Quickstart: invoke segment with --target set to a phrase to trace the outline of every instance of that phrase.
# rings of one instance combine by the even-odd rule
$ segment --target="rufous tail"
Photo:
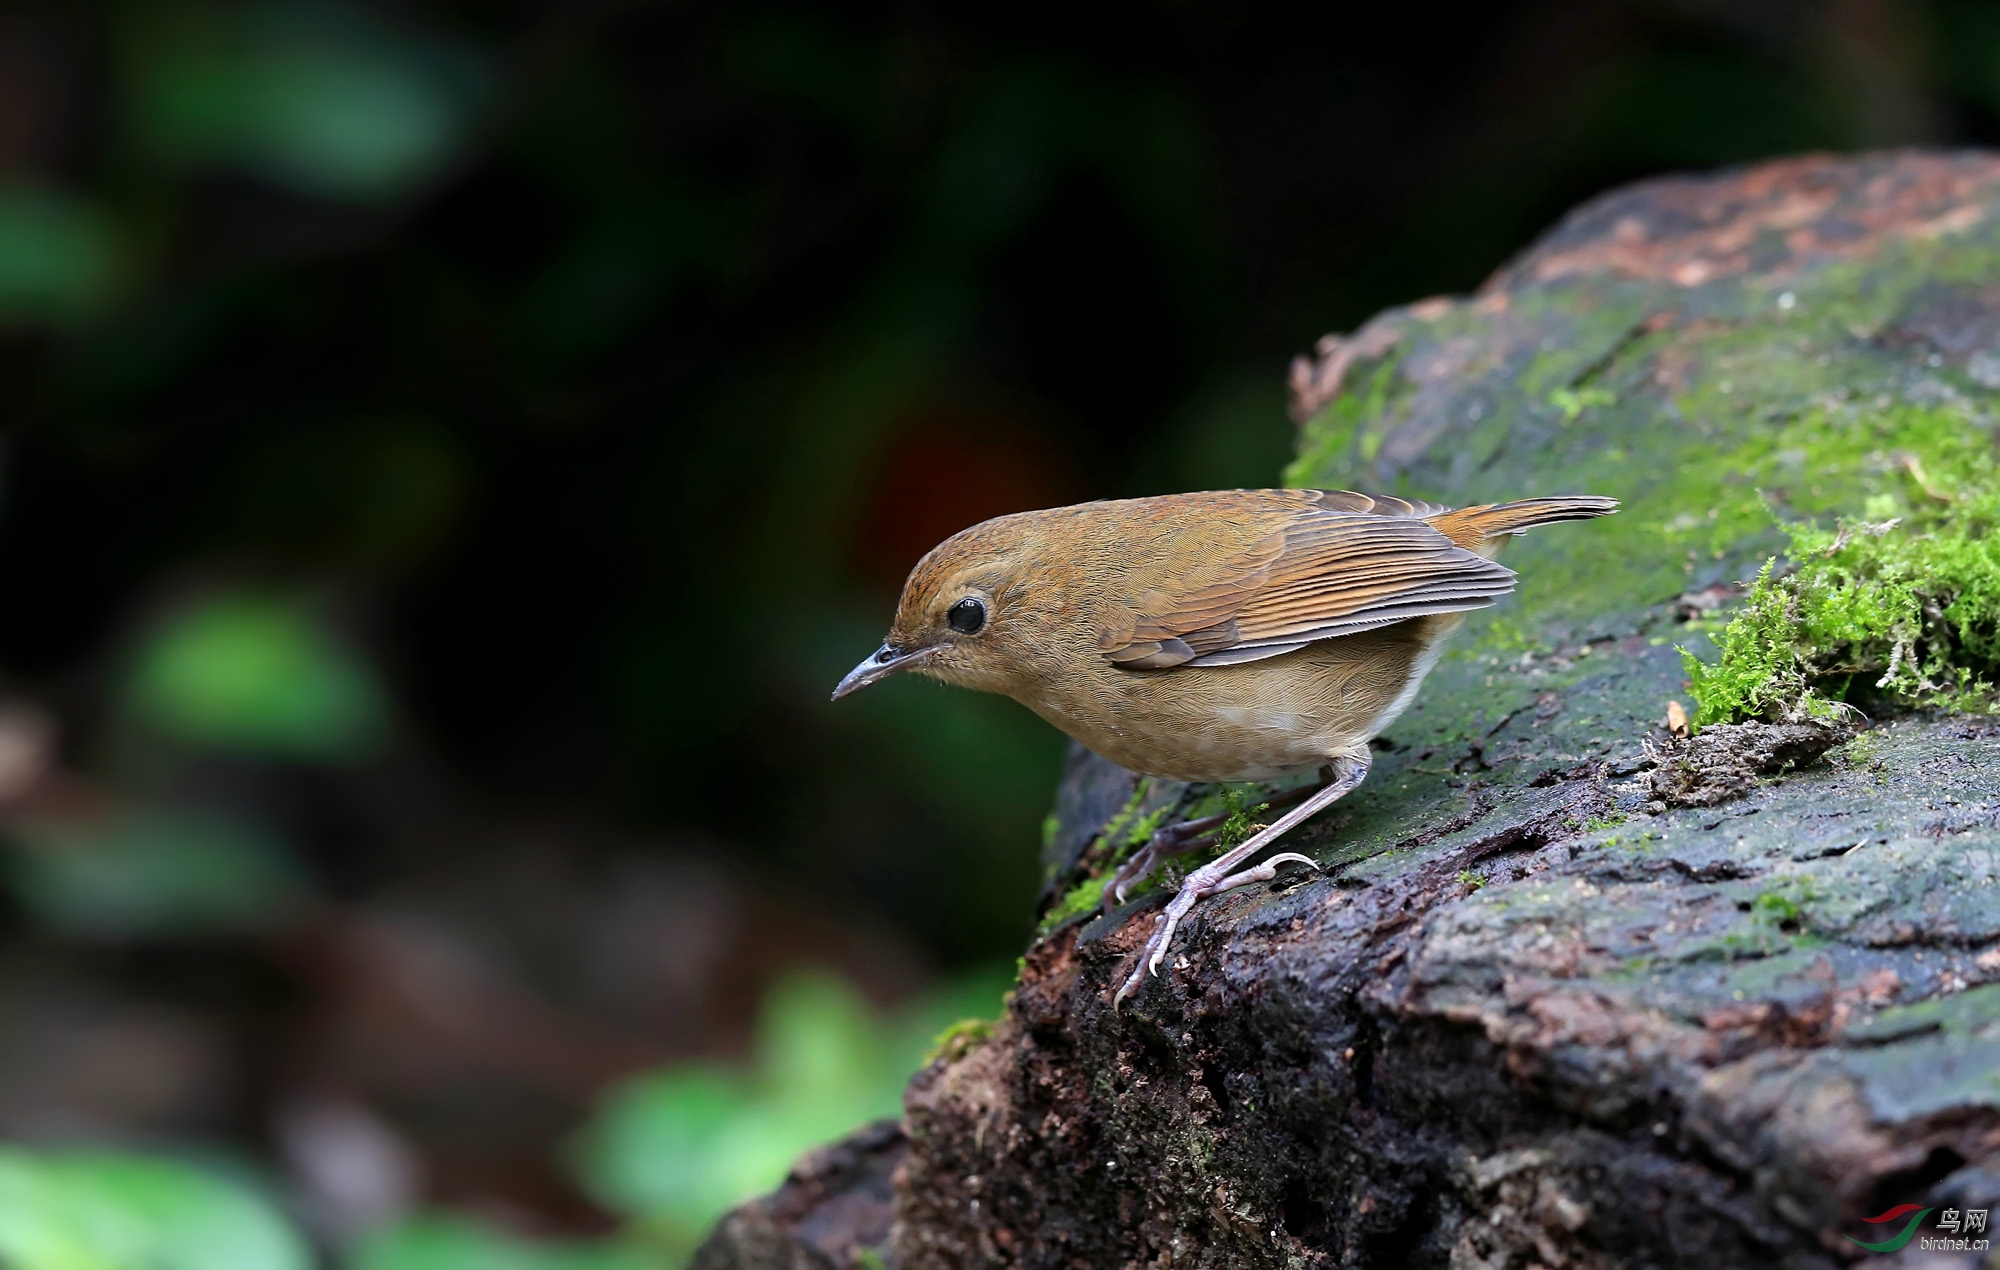
[[[1617,500],[1607,497],[1578,495],[1537,497],[1505,503],[1470,507],[1446,512],[1427,518],[1427,522],[1442,532],[1460,547],[1475,551],[1495,537],[1518,534],[1528,528],[1552,522],[1588,519],[1615,513],[1619,505]]]

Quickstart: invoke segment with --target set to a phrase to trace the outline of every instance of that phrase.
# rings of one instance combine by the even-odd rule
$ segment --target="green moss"
[[[1269,803],[1260,803],[1254,806],[1247,806],[1248,798],[1242,789],[1225,786],[1220,792],[1220,798],[1229,816],[1215,834],[1218,852],[1226,851],[1245,841],[1264,826],[1254,822],[1254,817],[1269,809]]]
[[[1857,767],[1868,767],[1876,764],[1882,747],[1881,737],[1878,733],[1872,731],[1860,733],[1840,748],[1839,752],[1848,764]]]
[[[1764,565],[1743,608],[1714,637],[1722,653],[1719,663],[1709,666],[1684,646],[1680,650],[1698,708],[1692,723],[1697,729],[1708,724],[1760,717],[1791,720],[1810,718],[1829,719],[1839,712],[1838,707],[1815,690],[1812,670],[1816,653],[1801,640],[1803,622],[1795,597],[1771,577],[1776,559]]]
[[[1040,921],[1035,937],[1037,941],[1043,939],[1074,917],[1091,912],[1101,904],[1105,883],[1101,877],[1091,876],[1078,883],[1050,908]]]
[[[1549,396],[1549,404],[1559,410],[1565,423],[1573,422],[1588,408],[1616,405],[1616,394],[1606,389],[1592,386],[1579,389],[1567,387],[1556,388]]]
[[[1153,793],[1155,784],[1151,778],[1141,778],[1124,806],[1104,823],[1096,837],[1102,849],[1094,855],[1095,863],[1086,867],[1086,873],[1041,918],[1034,937],[1038,943],[1067,922],[1096,908],[1101,903],[1105,871],[1118,865],[1154,836],[1180,800],[1171,800],[1143,814],[1140,809]],[[1046,881],[1055,881],[1052,874]]]
[[[1802,911],[1797,902],[1778,891],[1769,891],[1758,895],[1752,905],[1752,912],[1768,920],[1780,922],[1798,922]]]
[[[1378,363],[1357,392],[1361,368],[1350,368],[1347,389],[1303,427],[1298,458],[1285,470],[1284,479],[1291,486],[1346,481],[1375,454],[1386,432],[1380,422],[1393,416],[1391,395],[1401,384],[1394,359]],[[1356,446],[1357,432],[1365,423],[1377,426],[1363,430]]]
[[[1165,819],[1173,809],[1172,804],[1161,806],[1134,821],[1118,844],[1113,860],[1123,860],[1132,851],[1147,843],[1158,831]]]
[[[1607,630],[1682,592],[1747,577],[1787,541],[1766,504],[1787,520],[1848,514],[1880,520],[1898,512],[1867,513],[1871,496],[1902,503],[1922,493],[1896,469],[1897,454],[1931,451],[1989,443],[1991,391],[1953,366],[1927,367],[1902,347],[1873,339],[1927,285],[1992,278],[2000,263],[1991,243],[1955,235],[1949,244],[1899,244],[1880,256],[1777,283],[1708,295],[1702,319],[1649,330],[1641,322],[1658,307],[1652,293],[1609,282],[1516,294],[1510,314],[1546,331],[1525,366],[1511,358],[1473,302],[1431,319],[1392,318],[1406,333],[1389,358],[1350,368],[1347,390],[1305,425],[1288,483],[1405,492],[1461,504],[1584,490],[1618,496],[1625,507],[1608,520],[1538,531],[1509,546],[1503,560],[1522,574],[1520,595],[1507,603],[1509,618],[1541,645],[1585,625]],[[1442,426],[1435,401],[1416,420],[1416,384],[1402,374],[1405,361],[1437,356],[1456,341],[1483,354],[1468,365],[1453,395],[1462,407],[1449,444],[1419,457],[1383,449],[1383,439],[1415,419],[1421,429]],[[1778,306],[1780,290],[1796,293],[1792,305]]]
[[[1945,997],[1907,1005],[1888,1007],[1872,1018],[1850,1027],[1847,1032],[1848,1039],[1865,1043],[1879,1043],[1932,1031],[1941,1031],[1949,1035],[1968,1036],[1988,1034],[1995,1023],[2000,1021],[2000,984],[1987,984]]]
[[[1123,859],[1130,851],[1147,840],[1156,830],[1171,807],[1162,807],[1142,815],[1139,809],[1151,794],[1153,783],[1151,778],[1140,778],[1126,804],[1101,827],[1097,837],[1106,847],[1112,862]]]
[[[2000,483],[1989,438],[1962,419],[1931,411],[1909,411],[1918,421],[1932,424],[1929,435],[1909,439],[1927,444],[1873,457],[1889,478],[1863,500],[1864,513],[1879,520],[1842,517],[1830,531],[1805,521],[1788,525],[1790,570],[1781,570],[1775,557],[1762,568],[1742,608],[1712,637],[1721,657],[1711,664],[1682,649],[1702,725],[1751,718],[1786,719],[1826,718],[1841,712],[1849,691],[1866,686],[1909,704],[1967,710],[1991,710],[2000,684],[2000,562]]]
[[[1179,800],[1162,805],[1141,816],[1136,811],[1148,793],[1148,782],[1143,782],[1126,806],[1107,822],[1099,837],[1108,847],[1101,864],[1064,894],[1042,917],[1034,939],[1043,940],[1071,919],[1094,911],[1101,904],[1106,870],[1115,867],[1152,838],[1179,806]],[[1187,810],[1190,820],[1222,812],[1227,818],[1213,835],[1218,852],[1245,841],[1262,827],[1255,818],[1270,808],[1267,802],[1251,804],[1249,792],[1257,786],[1238,787],[1218,785]]]
[[[1483,888],[1486,882],[1484,876],[1471,869],[1460,871],[1456,876],[1456,880],[1461,884],[1475,891]]]
[[[967,1018],[951,1023],[937,1034],[924,1061],[925,1067],[943,1057],[954,1061],[989,1038],[997,1026],[997,1020]]]

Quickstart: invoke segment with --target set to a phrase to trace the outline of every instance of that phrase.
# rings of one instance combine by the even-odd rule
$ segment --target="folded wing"
[[[1206,571],[1202,584],[1146,594],[1136,601],[1132,624],[1104,655],[1122,669],[1145,670],[1232,665],[1282,655],[1319,640],[1339,637],[1419,617],[1463,612],[1487,606],[1513,588],[1514,572],[1460,546],[1421,518],[1446,511],[1440,505],[1330,491],[1291,505],[1276,531]]]

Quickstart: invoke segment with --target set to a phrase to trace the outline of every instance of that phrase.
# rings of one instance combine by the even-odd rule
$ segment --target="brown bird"
[[[1264,780],[1322,768],[1324,783],[1279,820],[1189,875],[1163,912],[1114,1005],[1158,969],[1181,918],[1202,898],[1273,877],[1279,862],[1312,860],[1291,852],[1238,872],[1238,865],[1360,784],[1369,770],[1370,742],[1405,710],[1467,611],[1487,606],[1513,588],[1515,573],[1492,560],[1503,540],[1535,525],[1609,515],[1617,501],[1594,496],[1553,496],[1455,510],[1439,504],[1341,491],[1283,489],[1220,491],[1102,502],[1001,516],[956,533],[925,555],[907,579],[889,637],[835,687],[834,700],[905,669],[958,685],[1011,696],[1101,756],[1137,773],[1195,782]],[[1106,885],[1116,899],[1186,841],[1191,824],[1159,835]]]

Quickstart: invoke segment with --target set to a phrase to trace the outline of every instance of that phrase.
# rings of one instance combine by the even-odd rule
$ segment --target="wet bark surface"
[[[906,1151],[907,1139],[897,1121],[873,1123],[840,1141],[811,1152],[795,1164],[779,1190],[740,1206],[724,1217],[697,1252],[690,1270],[729,1270],[733,1267],[758,1267],[762,1270],[824,1270],[851,1265],[884,1248],[891,1229],[894,1209],[893,1176]]]
[[[1396,309],[1301,361],[1292,379],[1303,428],[1296,483],[1388,489],[1463,502],[1548,492],[1610,493],[1628,500],[1614,521],[1540,530],[1512,556],[1522,593],[1440,665],[1416,708],[1381,740],[1369,784],[1287,840],[1323,865],[1203,903],[1184,926],[1164,971],[1116,1013],[1109,1004],[1166,891],[1062,925],[1033,944],[1007,1014],[989,1040],[936,1062],[912,1082],[892,1190],[874,1190],[882,1241],[823,1251],[825,1265],[969,1266],[1829,1266],[1854,1262],[1886,1229],[1862,1221],[1898,1204],[2000,1208],[2000,724],[1988,718],[1885,713],[1857,730],[1748,722],[1679,738],[1664,726],[1667,701],[1686,697],[1680,654],[1773,545],[1768,524],[1734,523],[1711,489],[1754,478],[1765,502],[1807,513],[1846,498],[1845,476],[1768,440],[1801,413],[1841,422],[1915,405],[1989,440],[2000,371],[2000,159],[1906,154],[1790,162],[1635,186],[1583,207],[1475,296]],[[1066,773],[1048,857],[1049,902],[1104,867],[1120,809],[1188,806],[1204,791],[1135,777],[1079,750]],[[711,1248],[705,1266],[823,1264]]]

